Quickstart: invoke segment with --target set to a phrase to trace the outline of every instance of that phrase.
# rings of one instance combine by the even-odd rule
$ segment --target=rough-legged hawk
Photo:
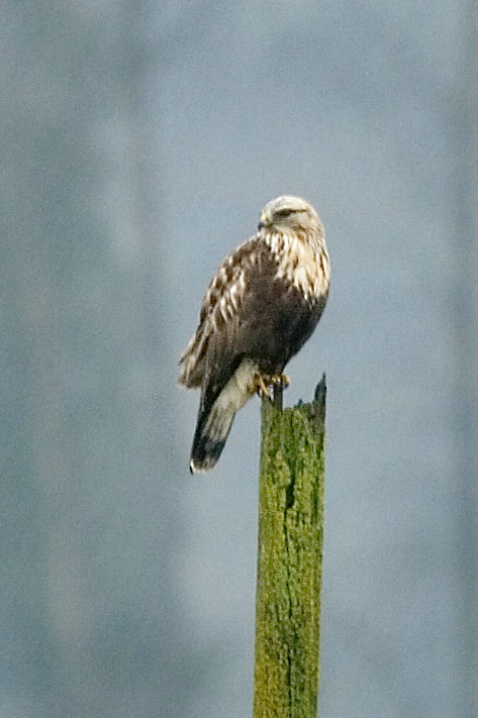
[[[222,451],[236,413],[254,393],[267,394],[270,386],[279,383],[286,385],[289,380],[282,373],[287,362],[296,354],[313,332],[324,309],[329,289],[330,267],[322,223],[312,206],[301,198],[283,195],[268,203],[262,213],[257,233],[226,258],[210,284],[202,304],[198,328],[180,359],[180,384],[188,388],[200,388],[201,392],[197,424],[191,452],[190,469],[193,473],[207,471],[215,465]]]

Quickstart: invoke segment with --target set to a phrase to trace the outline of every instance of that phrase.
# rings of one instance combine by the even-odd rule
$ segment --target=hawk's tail
[[[199,412],[198,419],[191,452],[190,465],[191,474],[205,472],[213,468],[217,462],[224,447],[236,413],[237,408],[233,403],[221,401],[221,395],[210,408],[201,407]]]

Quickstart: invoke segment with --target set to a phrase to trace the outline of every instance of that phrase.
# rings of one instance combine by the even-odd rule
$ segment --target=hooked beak
[[[271,220],[269,215],[267,212],[263,212],[260,218],[259,224],[258,225],[258,229],[260,230],[266,227],[271,225]]]

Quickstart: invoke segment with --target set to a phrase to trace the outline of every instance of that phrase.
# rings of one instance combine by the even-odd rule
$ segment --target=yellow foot
[[[289,377],[285,374],[279,374],[277,375],[271,375],[269,378],[272,385],[283,389],[289,386],[291,382]]]
[[[270,391],[270,387],[283,389],[290,385],[290,380],[288,376],[284,374],[257,374],[254,379],[254,388],[260,398],[271,398]]]

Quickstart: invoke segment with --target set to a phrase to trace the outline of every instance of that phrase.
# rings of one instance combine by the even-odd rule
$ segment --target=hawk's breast
[[[306,301],[313,301],[327,295],[329,284],[329,277],[330,273],[328,257],[323,248],[319,248],[307,241],[303,233],[299,232],[293,234],[271,233],[266,240],[277,266],[276,277],[284,281],[285,285],[293,287],[299,291]]]

